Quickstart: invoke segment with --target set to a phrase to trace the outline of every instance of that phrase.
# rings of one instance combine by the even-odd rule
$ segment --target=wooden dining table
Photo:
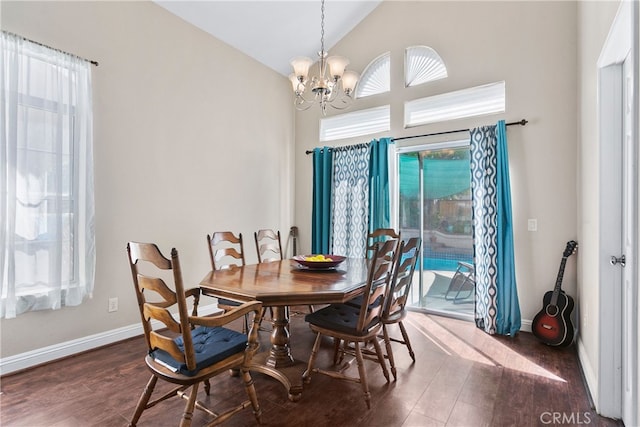
[[[348,258],[335,268],[325,269],[311,269],[300,265],[295,261],[289,259],[209,272],[201,281],[200,287],[203,294],[242,302],[257,300],[262,302],[264,307],[272,307],[273,313],[269,350],[255,354],[252,370],[271,376],[282,383],[287,390],[289,399],[293,401],[299,400],[303,389],[302,376],[306,363],[295,360],[291,354],[289,329],[289,306],[338,303],[345,302],[361,294],[367,279],[367,259]]]

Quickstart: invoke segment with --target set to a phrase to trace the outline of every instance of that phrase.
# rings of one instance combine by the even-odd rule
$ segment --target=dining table
[[[270,337],[270,348],[255,355],[251,366],[251,370],[271,376],[283,384],[288,392],[288,398],[294,402],[300,399],[303,389],[302,373],[306,367],[306,362],[295,360],[290,349],[289,307],[294,306],[316,305],[346,302],[362,293],[367,280],[368,266],[367,260],[363,258],[347,258],[334,268],[308,268],[291,259],[246,265],[235,268],[211,271],[201,280],[200,287],[202,294],[242,302],[258,300],[262,302],[264,307],[270,307],[272,311],[272,329]]]

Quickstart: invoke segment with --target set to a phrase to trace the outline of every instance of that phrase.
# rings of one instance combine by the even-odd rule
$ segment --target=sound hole
[[[555,305],[548,305],[546,308],[546,314],[552,317],[555,317],[558,313],[559,310],[557,306]]]

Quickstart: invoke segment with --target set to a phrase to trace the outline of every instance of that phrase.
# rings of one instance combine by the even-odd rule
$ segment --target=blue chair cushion
[[[332,304],[327,307],[305,316],[305,321],[311,324],[322,328],[357,336],[367,335],[369,329],[379,323],[379,319],[375,318],[362,332],[357,331],[357,324],[361,308],[346,304]]]
[[[188,370],[186,364],[175,360],[170,354],[165,351],[157,348],[149,353],[155,360],[173,370],[187,376],[194,376],[202,369],[212,365],[228,357],[245,350],[247,342],[247,336],[239,332],[221,327],[208,327],[200,326],[191,331],[196,361],[196,366],[195,370]],[[182,335],[173,340],[182,351],[184,351],[184,345]]]
[[[361,295],[358,296],[346,302],[345,304],[355,307],[361,308],[364,297]]]
[[[242,303],[235,301],[222,298],[218,298],[218,305],[235,306],[240,306]]]
[[[350,306],[357,307],[357,308],[361,307],[364,299],[364,295],[360,295],[344,303]],[[378,307],[382,302],[383,298],[384,297],[380,296],[369,306],[374,307]]]

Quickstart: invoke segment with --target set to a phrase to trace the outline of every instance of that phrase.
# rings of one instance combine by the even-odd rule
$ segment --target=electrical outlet
[[[533,232],[537,231],[537,219],[528,219],[528,231],[532,231]]]
[[[116,297],[112,297],[114,298],[109,298],[108,303],[108,312],[114,312],[118,311],[118,298]]]

